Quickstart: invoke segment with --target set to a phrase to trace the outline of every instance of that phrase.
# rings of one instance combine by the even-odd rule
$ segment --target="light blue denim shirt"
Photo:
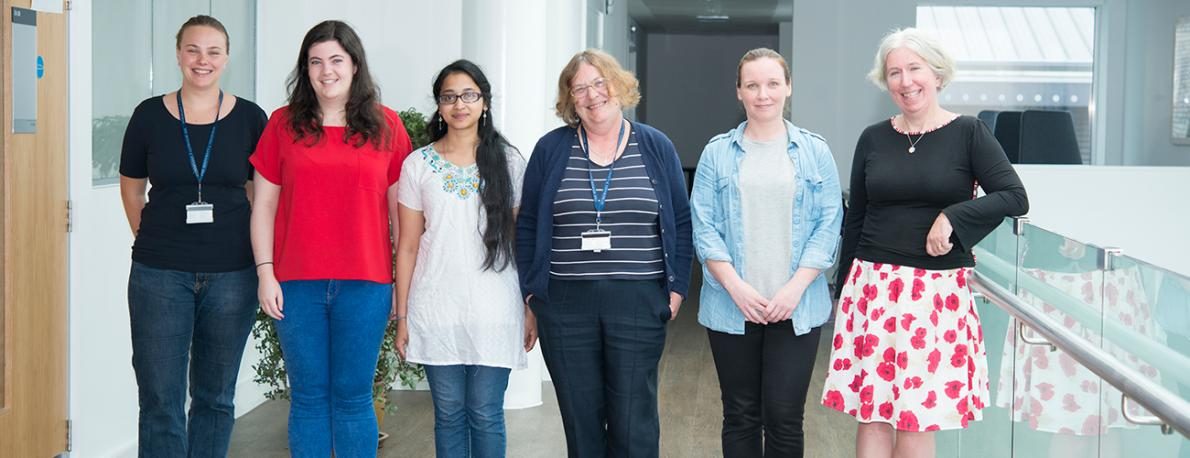
[[[744,334],[745,318],[722,285],[717,282],[706,267],[709,260],[729,262],[742,278],[745,264],[742,215],[740,199],[739,166],[745,152],[742,145],[746,121],[736,128],[711,139],[701,155],[694,181],[691,202],[694,243],[699,261],[703,264],[703,282],[700,292],[699,323],[710,329],[731,334]],[[796,189],[792,225],[792,257],[788,273],[791,278],[800,266],[822,271],[834,264],[839,240],[842,217],[842,199],[837,169],[831,151],[823,138],[786,121],[789,155],[794,164],[799,184]],[[802,335],[823,324],[829,317],[832,305],[825,276],[820,274],[807,288],[792,316],[795,335]]]

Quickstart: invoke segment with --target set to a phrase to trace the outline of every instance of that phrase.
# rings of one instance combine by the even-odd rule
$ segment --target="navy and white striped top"
[[[601,192],[610,169],[588,161],[575,137],[563,179],[555,197],[553,209],[553,239],[550,270],[550,277],[567,280],[629,279],[633,280],[661,278],[666,274],[660,234],[658,201],[641,156],[633,130],[623,155],[614,162],[614,170],[602,218],[602,228],[611,232],[611,249],[597,253],[581,249],[581,233],[595,228],[595,211],[588,169],[589,165],[597,189]]]

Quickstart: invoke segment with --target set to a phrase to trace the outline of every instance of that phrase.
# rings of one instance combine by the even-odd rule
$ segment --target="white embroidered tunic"
[[[399,203],[411,209],[421,211],[425,219],[425,231],[421,238],[409,294],[407,316],[410,341],[407,350],[408,360],[415,363],[433,365],[478,365],[519,369],[527,366],[523,343],[524,306],[521,301],[518,278],[514,260],[500,272],[481,269],[486,251],[481,238],[486,225],[479,194],[478,166],[460,167],[444,159],[430,144],[410,154],[404,163],[398,189]],[[514,206],[519,205],[525,161],[516,150],[510,148],[506,155],[512,185]]]

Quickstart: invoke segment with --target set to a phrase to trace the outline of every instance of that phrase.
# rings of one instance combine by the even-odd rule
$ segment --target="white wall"
[[[1190,214],[1180,202],[1190,193],[1190,167],[1065,166],[1053,165],[1021,165],[1016,167],[1028,192],[1030,204],[1029,218],[1033,224],[1076,240],[1101,246],[1123,248],[1123,254],[1190,276],[1190,243],[1185,236],[1190,225]]]
[[[396,110],[414,107],[428,114],[434,107],[430,91],[436,71],[461,56],[461,0],[436,0],[432,2],[395,2],[380,0],[354,0],[350,2],[330,2],[311,0],[259,0],[257,14],[257,102],[268,112],[286,103],[285,81],[295,65],[300,45],[305,34],[315,24],[328,19],[340,19],[351,25],[360,36],[365,47],[372,74],[381,88],[383,103]]]
[[[1179,19],[1190,15],[1190,0],[1142,0],[1129,2],[1127,10],[1127,61],[1125,67],[1125,91],[1126,110],[1132,115],[1124,117],[1124,165],[1167,165],[1190,166],[1190,145],[1176,145],[1171,142],[1171,123],[1174,26]]]

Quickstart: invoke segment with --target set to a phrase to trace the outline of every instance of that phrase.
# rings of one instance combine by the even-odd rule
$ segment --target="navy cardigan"
[[[548,289],[553,230],[553,202],[560,185],[577,131],[574,127],[562,126],[544,135],[536,144],[525,171],[522,194],[517,220],[516,245],[516,257],[522,295],[548,301]],[[658,198],[663,255],[665,260],[666,278],[669,290],[685,297],[689,287],[693,250],[691,217],[685,178],[676,149],[668,137],[651,126],[633,122],[632,127],[635,131],[645,168]]]

